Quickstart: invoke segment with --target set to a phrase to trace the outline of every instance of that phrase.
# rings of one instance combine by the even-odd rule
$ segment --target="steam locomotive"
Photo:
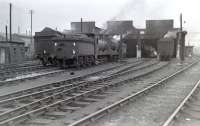
[[[168,31],[164,36],[164,37],[159,40],[158,39],[157,46],[157,50],[159,58],[159,60],[163,61],[167,61],[171,59],[171,58],[175,58],[176,57],[177,43],[177,31]]]
[[[57,31],[55,31],[49,28],[47,28],[42,31],[38,33],[36,33],[34,38],[35,40],[35,54],[37,58],[41,61],[44,66],[48,65],[48,64],[56,66],[67,67],[75,66],[76,67],[81,67],[88,66],[103,62],[117,60],[119,57],[120,48],[119,47],[119,43],[120,41],[109,35],[105,35],[85,34],[64,34]]]

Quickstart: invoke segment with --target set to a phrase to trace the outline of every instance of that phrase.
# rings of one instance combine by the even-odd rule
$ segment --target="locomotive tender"
[[[160,39],[157,43],[157,49],[159,57],[160,60],[163,61],[167,61],[171,59],[171,58],[175,58],[176,57],[177,43],[177,31],[168,31],[164,36],[164,37]]]
[[[95,61],[94,56],[95,52],[94,47],[94,40],[86,36],[82,35],[66,35],[62,38],[54,38],[54,56],[53,58],[55,62],[55,65],[59,64],[61,66],[78,65],[82,66],[88,64],[86,65],[90,65],[94,64]]]
[[[157,44],[158,51],[159,55],[159,59],[162,61],[167,61],[174,57],[175,49],[176,44],[175,46],[175,40],[171,38],[163,38],[159,40]]]

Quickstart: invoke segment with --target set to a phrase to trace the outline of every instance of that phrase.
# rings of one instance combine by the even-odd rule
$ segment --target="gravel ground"
[[[64,71],[57,68],[46,68],[48,69],[34,70],[30,72],[29,70],[28,72],[26,71],[23,73],[17,74],[19,73],[15,73],[15,75],[12,75],[6,78],[4,81],[10,81],[20,79],[31,77],[34,77],[40,75],[50,73],[60,72]],[[1,80],[0,83],[2,82]]]
[[[120,65],[122,63],[106,63],[108,64],[104,64],[96,66],[89,68],[78,70],[76,70],[74,75],[71,75],[70,72],[72,71],[67,71],[63,73],[50,76],[46,77],[44,76],[34,80],[28,80],[21,82],[13,83],[8,86],[1,86],[0,91],[0,96],[12,93],[18,91],[35,87],[43,85],[54,82],[59,81],[76,77],[86,75],[90,73],[96,72],[99,71],[106,69],[112,68],[112,67]],[[134,62],[138,59],[132,58],[131,59],[127,59],[124,61],[130,62]]]
[[[91,126],[134,126],[132,125],[139,126],[157,126],[161,125],[175,108],[178,104],[183,99],[193,86],[199,79],[200,73],[200,64],[199,64],[194,67],[178,76],[172,80],[168,81],[166,85],[154,90],[147,95],[140,98],[135,102],[129,103],[128,105],[121,109],[113,113],[108,115],[94,123],[91,124]],[[172,71],[181,67],[181,66],[177,65],[175,60],[174,62],[175,64],[167,68],[163,69],[159,72],[155,72],[158,74],[153,74],[145,79],[145,81],[144,81],[140,79],[136,80],[138,81],[137,85],[140,85],[140,82],[144,83],[148,82],[152,82],[158,78],[161,77],[166,76],[162,74],[170,74],[170,71]],[[130,88],[125,90],[127,92],[132,88],[128,87]],[[110,98],[111,101],[114,98]],[[131,86],[134,87],[136,86]]]
[[[195,94],[196,95],[192,97],[187,104],[188,105],[185,105],[183,110],[179,113],[179,116],[175,119],[177,120],[173,120],[173,122],[169,125],[172,126],[200,126],[200,92],[199,92]]]

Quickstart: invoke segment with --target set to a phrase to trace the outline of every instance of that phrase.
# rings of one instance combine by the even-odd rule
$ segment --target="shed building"
[[[24,44],[23,42],[11,41],[0,41],[0,64],[6,64],[19,63],[24,61],[25,57],[25,49]]]
[[[152,34],[158,36],[160,38],[161,38],[169,31],[174,29],[174,21],[171,19],[167,20],[146,20],[146,33],[148,34]]]
[[[141,49],[141,56],[143,57],[150,58],[148,57],[153,57],[155,56],[155,52],[157,49],[157,44],[158,38],[156,36],[149,34],[141,34],[141,35],[134,33],[136,34],[128,34],[124,39],[124,41],[127,45],[127,57],[129,57],[127,58],[136,57],[137,53],[137,49],[136,47],[138,43],[139,40],[141,43],[140,47]]]
[[[103,30],[95,26],[95,22],[93,21],[85,21],[83,22],[71,22],[71,29],[72,33],[87,33],[85,34],[90,33],[97,34],[101,32],[99,31]]]

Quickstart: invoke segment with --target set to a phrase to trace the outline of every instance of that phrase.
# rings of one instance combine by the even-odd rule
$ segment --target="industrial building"
[[[24,43],[25,53],[25,59],[27,60],[31,60],[33,58],[34,50],[34,41],[32,38],[32,44],[31,41],[31,36],[29,36],[27,35],[14,33],[13,35],[12,33],[12,41],[18,42],[22,42]],[[6,36],[6,34],[4,33],[0,33],[0,41],[7,41]]]
[[[124,37],[124,41],[127,45],[127,57],[137,57],[137,47],[139,51],[140,49],[141,51],[141,57],[146,57],[144,58],[152,57],[156,57],[157,53],[157,42],[162,38],[169,32],[167,31],[172,31],[176,28],[174,28],[173,20],[146,20],[146,28],[144,29],[136,29]],[[174,55],[176,55],[175,53]]]
[[[0,64],[10,64],[23,62],[25,59],[25,51],[24,44],[23,42],[11,41],[0,41]]]
[[[23,34],[16,34],[16,33],[12,35],[13,40],[15,41],[19,41],[24,42],[25,50],[25,55],[26,59],[32,59],[34,54],[34,41],[32,37],[31,39],[31,36]]]
[[[171,19],[167,20],[146,20],[146,34],[149,34],[156,35],[156,36],[161,38],[162,37],[170,30],[173,30],[174,28],[174,21]]]
[[[124,39],[124,41],[127,45],[127,55],[125,55],[129,58],[132,57],[136,57],[137,55],[137,45],[139,45],[138,41],[142,42],[140,43],[141,51],[141,56],[144,57],[154,57],[153,54],[153,53],[157,48],[157,41],[160,39],[155,36],[151,34],[145,34],[131,33],[133,34],[128,34]]]
[[[83,21],[81,22],[71,22],[71,32],[74,33],[87,33],[85,34],[89,33],[98,34],[100,33],[102,29],[95,26],[95,22],[93,21]]]

